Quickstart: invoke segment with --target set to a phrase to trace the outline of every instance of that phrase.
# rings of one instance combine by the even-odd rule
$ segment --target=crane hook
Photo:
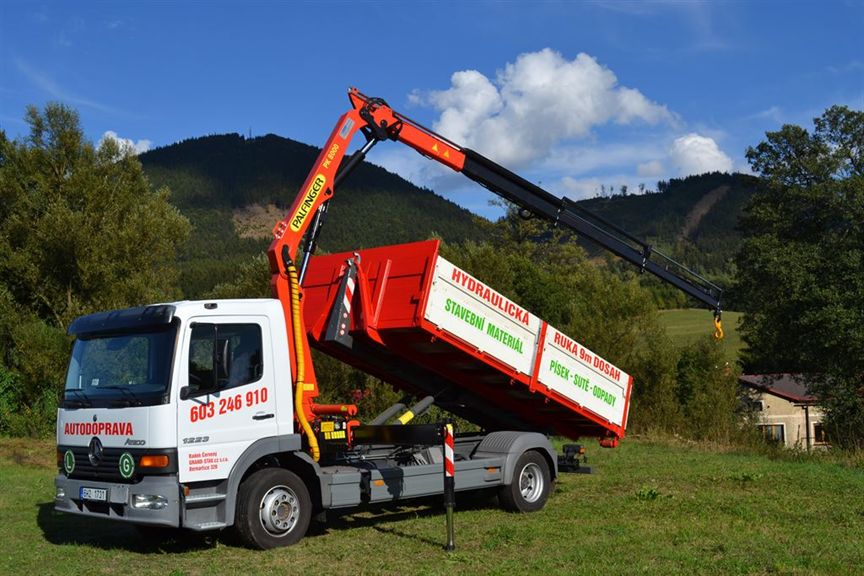
[[[724,332],[722,326],[721,317],[721,313],[718,309],[714,313],[714,324],[715,330],[713,336],[715,340],[722,340],[724,337]]]

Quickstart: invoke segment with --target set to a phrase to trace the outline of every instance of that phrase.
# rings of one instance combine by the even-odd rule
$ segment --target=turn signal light
[[[144,468],[166,468],[169,464],[169,457],[166,455],[146,455],[141,457],[139,464],[139,467]]]

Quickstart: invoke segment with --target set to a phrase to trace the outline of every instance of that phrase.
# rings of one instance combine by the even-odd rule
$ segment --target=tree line
[[[207,218],[188,205],[181,214],[165,186],[154,186],[135,155],[109,139],[96,146],[84,138],[76,112],[66,106],[51,103],[42,110],[27,108],[28,136],[13,140],[0,133],[0,434],[48,434],[52,428],[70,345],[65,329],[77,314],[186,297],[178,280],[182,269],[191,267],[189,242],[203,242],[200,234],[190,234],[195,218]],[[815,132],[787,125],[747,152],[757,178],[717,175],[718,183],[734,179],[750,198],[741,228],[744,238],[735,255],[724,251],[723,262],[734,261],[734,294],[746,314],[743,329],[748,350],[742,361],[745,369],[807,373],[828,412],[828,424],[839,445],[859,445],[864,437],[864,354],[864,320],[860,298],[864,291],[864,188],[862,184],[862,113],[835,106],[817,119]],[[614,261],[600,262],[573,238],[533,220],[523,220],[511,206],[496,223],[479,223],[482,234],[443,237],[442,255],[635,376],[630,425],[635,430],[659,429],[695,438],[730,440],[740,433],[743,415],[737,389],[738,366],[727,365],[709,335],[682,351],[672,346],[657,320],[657,306],[679,297],[642,286],[643,280]],[[268,273],[262,247],[251,243],[215,276],[203,265],[196,297],[267,296]],[[394,399],[388,385],[322,356],[317,368],[325,401],[357,401],[369,414]],[[195,173],[183,200],[194,205],[194,193],[207,187]],[[382,216],[398,230],[401,212]],[[231,244],[199,246],[231,254]],[[387,192],[379,192],[377,206],[388,206]],[[707,223],[718,228],[731,225],[722,219]],[[685,182],[669,182],[669,190],[685,186]],[[407,228],[390,241],[402,241]]]
[[[42,111],[29,106],[25,117],[30,129],[28,136],[12,141],[0,130],[0,432],[20,434],[48,434],[53,430],[54,415],[63,386],[70,345],[66,330],[73,318],[91,312],[178,297],[176,253],[189,236],[189,222],[169,201],[169,190],[152,188],[132,151],[121,149],[115,140],[106,139],[97,147],[83,137],[77,113],[64,105],[50,104]]]

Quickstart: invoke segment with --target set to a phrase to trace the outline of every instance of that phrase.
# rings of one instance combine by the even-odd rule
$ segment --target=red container
[[[574,438],[589,436],[619,438],[624,436],[632,378],[439,256],[437,240],[359,250],[357,286],[350,294],[350,343],[325,339],[327,322],[338,296],[342,277],[354,252],[312,257],[303,285],[304,316],[312,345],[415,396],[435,395],[437,405],[488,430],[531,430]]]

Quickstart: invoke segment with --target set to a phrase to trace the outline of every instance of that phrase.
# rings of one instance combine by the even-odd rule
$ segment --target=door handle
[[[275,416],[273,413],[257,413],[259,414],[255,414],[252,418],[254,420],[264,420],[272,418]]]

